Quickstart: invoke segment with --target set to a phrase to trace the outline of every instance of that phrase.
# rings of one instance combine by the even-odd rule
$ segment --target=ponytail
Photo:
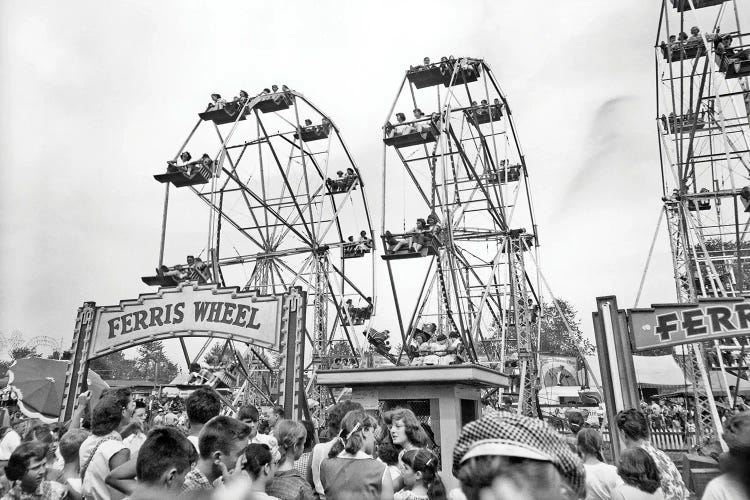
[[[405,452],[401,460],[416,472],[421,472],[422,476],[422,481],[427,490],[427,495],[429,500],[447,500],[447,494],[445,486],[437,472],[439,463],[437,455],[428,449],[416,449]]]
[[[355,454],[362,449],[364,438],[363,432],[373,428],[377,425],[377,421],[362,410],[353,410],[346,414],[342,420],[340,431],[329,453],[329,458],[334,458],[344,451],[350,454]]]

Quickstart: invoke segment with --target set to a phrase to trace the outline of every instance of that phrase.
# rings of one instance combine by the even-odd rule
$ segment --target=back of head
[[[721,457],[720,464],[722,471],[733,477],[742,487],[746,495],[750,498],[750,474],[747,473],[750,469],[750,412],[745,411],[736,414],[729,418],[725,424],[723,437],[729,449],[728,453]]]
[[[648,439],[649,435],[649,427],[647,419],[644,413],[637,409],[628,409],[618,413],[616,417],[616,423],[619,430],[629,439],[633,441]]]
[[[22,438],[22,442],[26,442],[35,441],[40,442],[46,445],[52,444],[55,440],[53,435],[48,426],[43,424],[40,424],[28,429]]]
[[[342,421],[345,415],[351,411],[358,410],[362,410],[363,408],[361,404],[348,400],[337,404],[328,412],[328,427],[336,433],[340,430],[341,421]]]
[[[138,452],[138,457],[136,463],[136,472],[139,482],[153,484],[160,480],[165,472],[175,469],[179,475],[187,471],[196,460],[197,456],[194,447],[181,432],[174,428],[168,427],[159,427],[152,430]]]
[[[121,422],[123,415],[124,408],[116,397],[108,396],[99,400],[92,412],[91,426],[91,430],[94,435],[101,436],[105,435],[117,429]]]
[[[199,435],[199,442],[200,458],[207,459],[216,451],[220,451],[224,454],[229,454],[232,448],[237,441],[246,441],[250,433],[250,427],[245,424],[238,419],[226,416],[217,416],[208,421],[204,426]]]
[[[581,412],[577,411],[574,411],[567,414],[566,416],[570,429],[574,433],[572,434],[577,434],[583,427],[585,420]]]
[[[254,422],[258,422],[259,418],[259,412],[257,408],[253,405],[247,405],[240,407],[237,414],[237,418],[242,421],[249,420]]]
[[[29,464],[32,459],[41,460],[46,458],[47,446],[38,442],[32,441],[23,443],[16,448],[11,455],[5,468],[6,477],[11,481],[16,481],[21,479],[28,469]]]
[[[248,472],[253,479],[257,479],[263,467],[271,463],[272,455],[269,447],[265,444],[252,443],[245,448],[244,453],[246,461],[243,469]]]
[[[405,452],[402,458],[403,462],[410,467],[415,472],[420,472],[422,475],[422,480],[427,490],[429,500],[443,499],[447,497],[445,487],[437,472],[439,460],[436,454],[429,450],[422,448],[420,449],[413,449]]]
[[[315,427],[312,421],[306,420],[301,421],[301,422],[305,429],[306,433],[306,438],[304,444],[304,450],[310,450],[316,444],[317,440]]]
[[[602,443],[602,436],[596,429],[590,428],[582,428],[577,435],[577,445],[579,453],[594,456],[600,461],[604,462],[604,459],[601,451]]]
[[[64,434],[60,439],[58,447],[60,453],[65,463],[71,463],[79,459],[79,450],[81,445],[89,435],[89,432],[82,429],[71,429]]]
[[[350,454],[354,454],[363,449],[364,441],[363,433],[377,426],[377,420],[362,409],[349,411],[341,421],[339,435],[329,453],[330,458],[335,457],[344,450]]]
[[[387,465],[392,465],[394,466],[398,464],[398,458],[399,452],[398,448],[394,445],[390,443],[386,442],[382,442],[377,446],[378,458]]]
[[[618,474],[626,484],[630,485],[648,493],[654,493],[660,486],[660,474],[655,462],[651,456],[646,451],[641,448],[626,449],[620,456],[620,462],[618,466]]]
[[[288,453],[293,452],[297,449],[301,452],[306,438],[306,431],[304,426],[300,422],[292,420],[280,420],[275,427],[274,435],[278,442],[279,450],[283,459]]]
[[[204,424],[213,418],[219,415],[221,410],[221,399],[218,393],[213,389],[209,387],[201,387],[194,391],[187,399],[185,403],[188,418],[191,424]]]

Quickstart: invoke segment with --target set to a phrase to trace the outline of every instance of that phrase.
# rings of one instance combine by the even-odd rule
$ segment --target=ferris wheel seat
[[[696,205],[695,201],[689,200],[688,203],[688,209],[691,211],[702,211],[711,210],[711,204],[710,200],[699,200]]]
[[[705,46],[701,39],[697,42],[690,41],[683,43],[674,43],[669,46],[663,42],[660,48],[664,59],[674,61],[681,61],[693,59],[706,54]]]
[[[486,106],[479,106],[470,108],[465,111],[467,117],[479,124],[486,124],[491,122],[498,121],[502,118],[503,114],[501,105],[491,105],[489,113]]]
[[[696,9],[720,5],[727,0],[691,0]],[[692,9],[690,0],[672,0],[672,4],[675,9],[679,12],[681,12]]]
[[[301,136],[302,141],[309,142],[325,139],[329,137],[329,132],[330,128],[322,125],[314,125],[310,126],[301,128],[301,134],[295,131],[294,138],[298,140]]]
[[[288,109],[293,102],[293,98],[285,94],[269,94],[266,98],[255,105],[257,109],[264,113],[275,112]]]
[[[158,275],[154,276],[146,276],[141,278],[144,284],[149,286],[170,287],[175,287],[179,285],[180,281],[176,277],[172,276],[161,276]]]
[[[487,181],[492,184],[498,184],[496,183],[504,184],[512,182],[516,182],[520,180],[521,169],[519,164],[518,166],[511,166],[507,168],[502,168],[498,169],[494,175],[491,173],[487,174]]]
[[[452,79],[452,75],[448,74],[444,80],[443,84],[446,88],[452,85],[461,85],[474,82],[479,79],[479,72],[478,67],[476,69],[466,70],[467,69],[462,69],[458,71],[454,79]]]
[[[232,113],[232,109],[225,108],[216,110],[199,113],[200,118],[205,121],[212,121],[218,125],[236,122],[238,118],[236,110]],[[244,112],[239,118],[239,120],[246,120],[246,115]]]
[[[742,59],[738,57],[730,57],[725,55],[723,56],[716,54],[716,61],[721,72],[725,73],[725,78],[728,79],[750,76],[750,59]]]
[[[360,249],[362,248],[357,248],[357,245],[345,245],[342,249],[342,257],[345,259],[355,258],[359,258],[364,257],[365,254],[371,253],[371,249],[367,248],[366,250]]]
[[[208,182],[211,177],[210,171],[204,167],[199,168],[192,176],[188,176],[181,172],[170,172],[154,175],[154,177],[158,182],[163,183],[171,182],[176,187],[180,187],[191,186],[208,183]]]
[[[707,123],[701,118],[695,118],[695,115],[688,114],[681,117],[670,116],[667,120],[668,122],[668,129],[669,133],[689,133],[694,130],[704,129]]]
[[[435,142],[437,141],[437,136],[439,135],[433,127],[430,128],[420,132],[421,131],[414,132],[407,134],[388,137],[384,139],[384,143],[389,146],[393,146],[397,148],[407,147]]]
[[[445,76],[439,65],[435,64],[427,67],[420,67],[407,71],[407,78],[416,88],[420,89],[445,83]]]

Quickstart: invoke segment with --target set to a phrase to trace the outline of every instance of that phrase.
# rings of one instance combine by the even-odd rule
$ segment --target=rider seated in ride
[[[192,157],[190,153],[186,151],[180,153],[178,161],[173,160],[167,161],[167,172],[181,172],[185,173],[185,172],[189,167]]]
[[[411,66],[410,67],[410,71],[420,71],[428,69],[430,65],[430,58],[428,57],[424,57],[423,61],[423,65]]]
[[[337,189],[343,186],[345,182],[344,171],[337,171],[337,179],[326,178],[326,184],[329,190]]]
[[[222,98],[220,94],[216,93],[211,94],[211,101],[208,106],[207,111],[213,111],[225,108],[226,100]]]
[[[428,354],[428,342],[430,335],[424,330],[417,329],[413,335],[409,347],[409,352],[412,357],[411,364],[413,366],[419,366],[423,364],[423,356]]]
[[[408,248],[410,244],[410,240],[403,238],[397,238],[387,229],[384,235],[387,248],[387,253],[395,253],[406,247]]]
[[[415,132],[415,128],[413,126],[406,123],[406,119],[404,113],[399,112],[395,114],[397,122],[395,126],[390,126],[390,131],[389,136],[392,137],[407,135]]]
[[[416,222],[416,226],[408,233],[411,235],[410,242],[410,246],[413,250],[417,252],[421,252],[427,242],[424,233],[428,232],[429,230],[425,220],[426,219],[418,218]]]
[[[367,232],[364,230],[360,232],[360,236],[355,249],[358,252],[364,253],[369,251],[372,247],[372,240],[367,236]]]

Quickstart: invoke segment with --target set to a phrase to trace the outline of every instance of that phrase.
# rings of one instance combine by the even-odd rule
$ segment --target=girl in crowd
[[[601,434],[596,430],[592,428],[582,428],[577,435],[577,449],[579,454],[582,459],[586,472],[586,500],[611,500],[611,493],[622,481],[618,476],[616,467],[605,463],[601,452],[602,440]]]
[[[339,435],[329,453],[329,458],[321,463],[320,476],[327,500],[346,500],[355,498],[359,500],[393,500],[393,485],[385,464],[372,458],[375,444],[374,432],[378,422],[362,410],[353,410],[346,414],[341,422]]]
[[[415,449],[405,452],[402,458],[402,475],[404,488],[394,495],[394,500],[446,500],[446,491],[441,479],[437,474],[438,458],[434,453],[426,449]]]
[[[281,459],[273,478],[268,484],[266,490],[269,495],[277,497],[281,500],[314,500],[313,490],[303,476],[295,469],[294,462],[302,456],[307,433],[302,423],[291,420],[281,420],[274,429],[274,434],[277,440]]]
[[[57,443],[55,438],[48,426],[41,424],[31,428],[24,434],[22,442],[37,442],[43,444],[46,448],[46,479],[62,483],[62,465],[57,463],[57,458],[56,454],[57,448]]]
[[[411,410],[403,408],[397,408],[386,413],[384,417],[385,422],[390,430],[390,436],[393,444],[400,449],[399,458],[399,467],[401,467],[402,457],[405,452],[414,449],[427,447],[428,437],[420,424],[415,415]],[[399,477],[394,480],[394,489],[397,491],[403,488],[403,479]]]
[[[17,500],[35,498],[42,498],[46,500],[59,500],[65,497],[67,493],[66,487],[57,482],[45,480],[47,456],[47,446],[41,442],[32,441],[22,443],[11,455],[5,470],[6,477],[14,484],[2,499],[7,500]]]
[[[246,500],[279,500],[278,497],[271,496],[266,493],[266,489],[269,482],[273,478],[275,471],[275,465],[273,464],[271,452],[268,446],[264,444],[249,444],[244,451],[245,459],[244,470],[248,472],[252,479],[252,486]]]
[[[648,452],[640,448],[627,449],[621,454],[618,472],[624,483],[618,486],[612,493],[611,500],[664,500],[664,496],[660,487],[660,474],[655,462]]]

